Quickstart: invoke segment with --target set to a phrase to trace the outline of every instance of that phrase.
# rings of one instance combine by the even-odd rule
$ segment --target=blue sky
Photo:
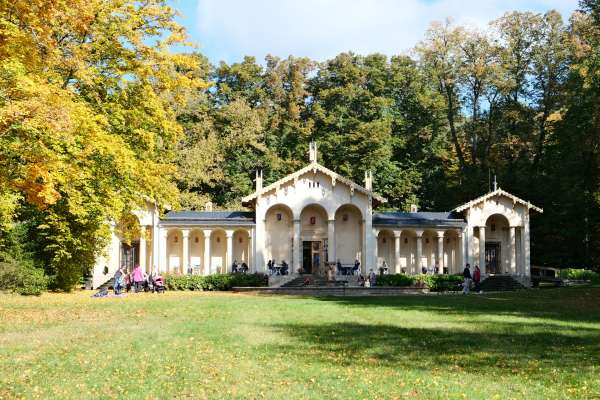
[[[253,55],[261,62],[267,53],[282,57],[290,55],[305,56],[318,60],[328,59],[343,51],[352,51],[362,54],[380,52],[388,55],[405,53],[421,39],[430,22],[451,17],[458,23],[484,29],[488,22],[511,10],[542,12],[552,9],[560,11],[566,21],[577,6],[577,0],[253,0],[171,0],[171,4],[182,12],[178,21],[187,28],[192,40],[200,45],[200,51],[214,63],[224,60],[229,63],[240,61],[244,55]]]

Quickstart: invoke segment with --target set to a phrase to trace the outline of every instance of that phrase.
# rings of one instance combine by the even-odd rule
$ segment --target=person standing
[[[135,266],[133,271],[132,272],[132,278],[134,286],[135,293],[139,292],[142,286],[143,278],[143,272],[139,264]]]
[[[115,295],[119,295],[123,287],[123,280],[124,280],[122,268],[118,268],[115,272],[114,277],[114,282],[113,286],[114,292]]]
[[[475,266],[475,271],[473,272],[473,276],[474,288],[476,292],[480,292],[480,282],[481,276],[480,269],[478,265]]]
[[[467,262],[465,269],[464,267],[463,275],[464,279],[463,290],[463,294],[468,294],[469,292],[471,280],[470,264],[468,263]]]
[[[369,278],[369,287],[375,287],[376,283],[376,273],[372,270],[374,269],[370,269]]]

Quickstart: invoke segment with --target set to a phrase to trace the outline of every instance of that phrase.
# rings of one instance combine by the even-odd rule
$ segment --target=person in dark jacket
[[[463,287],[463,294],[468,294],[469,292],[471,280],[470,264],[467,263],[466,266],[463,271],[464,282]]]
[[[480,269],[478,265],[475,266],[475,270],[473,273],[473,277],[474,287],[475,291],[479,293],[481,290],[480,291],[480,286],[481,274]]]

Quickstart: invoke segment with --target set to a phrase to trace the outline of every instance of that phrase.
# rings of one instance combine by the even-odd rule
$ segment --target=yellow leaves
[[[61,196],[54,186],[54,180],[48,171],[39,164],[30,164],[25,167],[26,171],[26,177],[16,182],[14,185],[25,193],[27,201],[43,209],[59,200]]]

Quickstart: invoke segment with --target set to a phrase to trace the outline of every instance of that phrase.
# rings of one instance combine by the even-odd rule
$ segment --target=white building
[[[267,260],[274,260],[278,264],[284,261],[290,265],[291,273],[323,273],[326,264],[339,262],[344,266],[352,266],[358,259],[363,273],[387,265],[390,273],[420,274],[424,267],[442,273],[460,273],[466,263],[482,266],[482,274],[509,274],[522,281],[530,276],[530,254],[529,211],[543,212],[539,208],[498,188],[449,212],[388,212],[374,213],[373,209],[387,200],[372,191],[372,175],[366,174],[363,187],[317,163],[317,145],[310,143],[310,162],[306,167],[263,188],[261,172],[257,173],[255,192],[241,200],[251,211],[171,211],[159,219],[159,210],[152,205],[136,214],[142,229],[139,239],[127,244],[118,237],[115,230],[105,256],[98,259],[93,272],[92,283],[94,288],[106,282],[120,265],[130,268],[139,263],[143,269],[164,272],[210,274],[230,271],[234,261],[247,264],[252,272],[266,272]]]

